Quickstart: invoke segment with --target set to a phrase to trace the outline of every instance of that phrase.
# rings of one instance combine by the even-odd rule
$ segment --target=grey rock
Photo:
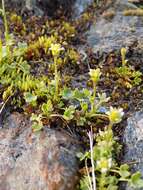
[[[143,20],[141,17],[133,16],[125,16],[123,15],[123,11],[129,9],[135,9],[137,8],[134,4],[130,3],[126,0],[114,0],[110,6],[105,11],[104,9],[104,13],[99,16],[96,21],[91,27],[89,31],[87,33],[87,40],[89,44],[93,49],[95,53],[99,51],[102,52],[107,52],[107,53],[113,50],[118,50],[122,47],[128,47],[135,43],[134,42],[143,40]],[[112,18],[104,17],[105,13],[110,13],[111,11],[115,13],[115,14]]]
[[[79,16],[85,10],[89,4],[90,4],[95,0],[5,0],[6,5],[11,8],[11,7],[15,7],[16,9],[20,9],[21,14],[22,13],[26,10],[28,13],[28,11],[32,11],[36,16],[42,16],[45,14],[52,16],[53,16],[56,11],[60,8],[62,8],[65,12],[72,12],[72,17],[75,18]]]
[[[23,115],[17,113],[13,113],[6,121],[3,128],[0,131],[0,190],[68,190],[74,190],[77,182],[78,177],[77,173],[78,169],[78,161],[75,154],[79,151],[79,146],[77,146],[75,140],[68,135],[64,132],[53,130],[47,127],[43,131],[36,133],[32,133],[30,125]]]
[[[48,15],[53,16],[54,14],[60,6],[65,12],[70,10],[75,0],[5,0],[5,4],[10,8],[12,7],[18,9],[22,12],[26,10],[28,11],[26,12],[30,11],[34,12],[35,15],[39,16],[43,16],[43,14],[47,14]]]
[[[125,145],[125,150],[123,160],[125,162],[130,162],[134,163],[130,166],[132,166],[132,170],[133,172],[138,171],[140,171],[143,177],[143,112],[138,112],[133,115],[133,116],[128,119],[128,123],[124,133],[123,141]],[[132,188],[126,187],[125,190],[132,190]]]
[[[93,3],[94,0],[76,0],[76,2],[75,2],[73,10],[74,10],[73,17],[79,17],[80,16],[83,11],[84,13],[84,11],[88,6],[89,5],[92,3]]]

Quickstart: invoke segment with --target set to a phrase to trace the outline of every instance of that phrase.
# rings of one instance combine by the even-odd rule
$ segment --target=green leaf
[[[75,89],[73,93],[74,100],[75,99],[79,100],[77,101],[82,101],[85,97],[83,92],[78,89]]]
[[[91,91],[89,91],[89,90],[85,88],[83,91],[83,92],[86,98],[87,96],[87,98],[91,95]]]
[[[2,48],[2,58],[6,57],[7,55],[7,48],[8,47],[4,46]]]
[[[79,160],[81,161],[85,159],[85,153],[79,152],[76,154],[77,158],[81,159]]]
[[[77,122],[77,126],[84,126],[84,125],[86,122],[86,118],[81,116],[75,121]]]
[[[42,106],[42,110],[45,115],[47,115],[51,114],[51,113],[53,110],[53,105],[51,100],[48,100],[46,104],[45,102]]]
[[[29,74],[30,68],[30,66],[26,63],[28,62],[23,62],[21,65],[21,69],[23,73],[28,74]]]
[[[22,57],[20,58],[21,59],[17,58],[16,63],[18,63],[18,65],[21,71],[26,74],[29,74],[30,69],[30,65],[25,61],[24,61]]]
[[[14,45],[14,38],[13,34],[9,34],[8,36],[8,40],[7,41],[6,46],[10,46],[9,47],[13,45]]]
[[[13,92],[12,87],[12,85],[8,87],[3,93],[2,97],[5,102],[9,96],[10,97],[11,96]]]
[[[80,103],[82,111],[86,112],[88,109],[88,103],[86,102],[82,102]]]
[[[37,115],[36,114],[32,114],[31,118],[29,119],[33,122],[32,125],[32,130],[35,132],[39,131],[43,128],[43,124],[41,118],[42,120],[42,115],[41,114]]]
[[[68,100],[72,97],[72,91],[68,88],[64,88],[61,94],[62,98]]]
[[[83,190],[88,190],[90,186],[90,182],[89,181],[88,176],[84,176],[80,181],[80,189]],[[92,180],[92,179],[91,178],[91,180]]]
[[[82,161],[86,159],[89,159],[91,155],[90,152],[86,151],[83,155],[83,153],[81,153],[77,155],[80,159],[80,161]]]
[[[107,184],[109,184],[108,188],[111,187],[109,186],[114,184],[115,186],[118,182],[118,180],[116,176],[111,176],[110,174],[107,178]]]
[[[68,121],[74,118],[75,108],[74,106],[69,106],[69,107],[65,109],[64,113],[63,118]]]
[[[63,108],[64,104],[63,100],[62,102],[61,100],[58,104],[59,109],[60,108]]]
[[[31,118],[30,116],[30,121],[34,121],[41,122],[42,116],[41,114],[37,115],[33,113],[32,114]]]
[[[119,171],[122,178],[126,178],[130,176],[130,172],[127,170],[129,170],[129,166],[126,164],[120,166],[120,170]]]
[[[93,149],[93,157],[95,161],[101,158],[100,157],[101,150],[98,146],[94,146]]]
[[[141,173],[139,172],[134,173],[131,177],[131,186],[139,188],[142,188],[143,186],[143,180],[141,178]]]
[[[32,124],[32,128],[33,132],[37,132],[41,130],[43,128],[43,124],[40,122],[41,123],[37,122],[39,123],[35,122]]]
[[[118,186],[110,184],[107,189],[108,190],[118,190]]]
[[[36,102],[37,98],[38,97],[29,92],[25,92],[27,93],[24,93],[24,97],[26,102],[29,103],[31,103]]]

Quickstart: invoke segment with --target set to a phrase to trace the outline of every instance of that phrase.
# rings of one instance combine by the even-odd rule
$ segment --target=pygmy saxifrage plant
[[[117,190],[120,182],[126,182],[128,186],[132,187],[134,189],[143,187],[143,179],[142,181],[140,172],[137,172],[133,174],[129,171],[129,165],[125,164],[118,166],[114,154],[119,149],[119,145],[116,141],[114,137],[112,129],[113,125],[118,123],[121,121],[123,114],[124,114],[122,109],[120,107],[119,109],[110,107],[110,112],[109,110],[106,114],[108,115],[109,120],[109,124],[103,131],[99,131],[99,133],[95,138],[91,128],[91,130],[88,134],[89,139],[90,143],[90,151],[89,151],[84,154],[81,153],[77,156],[79,156],[81,161],[85,160],[85,170],[84,175],[80,182],[80,190]],[[91,165],[91,167],[87,167],[87,163],[90,159]],[[95,142],[94,144],[94,138]]]

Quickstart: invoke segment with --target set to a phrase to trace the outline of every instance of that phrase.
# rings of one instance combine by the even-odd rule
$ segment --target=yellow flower
[[[117,108],[110,107],[110,111],[109,111],[106,113],[108,116],[111,123],[113,124],[121,122],[122,118],[122,117],[124,114],[123,109],[121,108],[117,109]]]
[[[122,61],[122,65],[125,66],[127,62],[126,57],[127,49],[123,47],[122,49],[121,47],[121,53]]]
[[[124,58],[127,52],[127,49],[123,47],[122,49],[121,47],[121,54]]]
[[[100,172],[105,173],[111,168],[112,164],[112,158],[107,159],[103,157],[104,158],[102,158],[99,160],[97,160],[97,167],[102,171]]]
[[[99,67],[98,69],[90,69],[89,75],[90,75],[92,81],[96,83],[99,81],[101,74]]]
[[[65,49],[62,47],[61,48],[61,44],[51,44],[51,46],[50,50],[52,51],[52,55],[55,56],[59,56],[60,52]]]

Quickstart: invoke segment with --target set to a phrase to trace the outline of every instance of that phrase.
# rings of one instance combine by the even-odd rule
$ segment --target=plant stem
[[[112,169],[109,171],[116,173],[120,175],[120,172],[118,170]]]
[[[55,73],[55,99],[57,100],[58,99],[59,85],[58,71],[57,64],[57,56],[55,56],[54,59]]]
[[[108,129],[111,130],[112,130],[113,123],[112,125],[111,121],[108,126]]]
[[[101,190],[105,188],[105,180],[106,174],[102,173],[101,174],[101,175],[99,183],[99,189],[101,189]]]
[[[87,158],[85,161],[85,165],[86,171],[88,178],[89,182],[89,186],[87,183],[88,189],[88,190],[92,190],[92,183],[91,179],[88,168],[87,163]]]
[[[4,31],[6,43],[7,54],[9,54],[10,50],[9,52],[9,47],[8,43],[9,39],[8,24],[7,21],[5,8],[5,4],[4,0],[2,0],[2,4],[3,16],[4,23],[5,33]]]
[[[5,33],[5,39],[8,40],[8,26],[6,17],[5,6],[4,0],[2,0],[2,4],[3,16],[4,21]]]
[[[92,129],[91,127],[91,132],[88,133],[88,134],[90,141],[90,146],[91,158],[92,172],[92,176],[93,186],[93,190],[96,190],[96,182],[95,169],[94,161],[93,154],[93,136]]]
[[[93,82],[93,94],[91,108],[91,112],[94,113],[95,108],[95,104],[96,90],[96,84],[97,83]]]

